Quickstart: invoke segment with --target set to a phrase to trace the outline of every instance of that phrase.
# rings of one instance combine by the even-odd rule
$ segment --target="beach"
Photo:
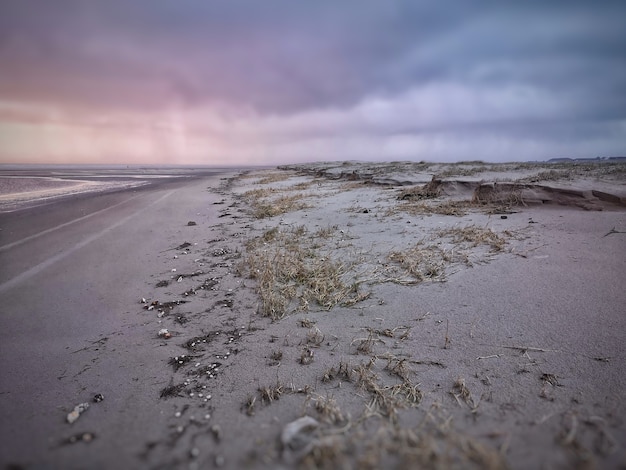
[[[334,162],[290,165],[269,169],[226,169],[146,187],[109,188],[78,197],[69,191],[91,188],[90,178],[77,183],[47,182],[45,188],[30,180],[1,196],[12,203],[24,196],[23,204],[0,215],[0,299],[2,316],[1,465],[16,468],[515,468],[624,468],[626,361],[626,164],[618,162],[531,164],[467,162],[459,164]],[[63,198],[43,206],[28,205],[30,191],[52,191]]]

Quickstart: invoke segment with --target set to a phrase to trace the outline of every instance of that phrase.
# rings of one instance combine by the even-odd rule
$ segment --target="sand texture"
[[[397,163],[375,164],[348,162],[307,164],[232,173],[198,195],[198,205],[210,206],[210,217],[190,221],[166,237],[155,268],[129,308],[145,337],[135,351],[155,376],[133,386],[159,413],[158,418],[137,417],[137,421],[151,423],[149,432],[128,429],[130,458],[119,449],[121,463],[149,468],[514,468],[625,468],[626,412],[623,404],[626,381],[626,164],[517,165]],[[42,453],[31,461],[36,464],[60,463],[69,468],[93,458],[103,468],[113,468],[105,430],[90,422],[94,436],[77,435],[78,442]],[[100,405],[93,403],[76,422],[87,422]],[[78,398],[59,414],[62,420],[82,401]]]

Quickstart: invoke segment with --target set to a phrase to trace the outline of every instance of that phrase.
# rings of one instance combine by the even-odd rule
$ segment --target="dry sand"
[[[240,173],[216,186],[218,216],[208,224],[192,225],[151,281],[154,287],[135,308],[155,335],[145,343],[166,348],[170,358],[154,355],[168,380],[164,385],[144,384],[141,393],[160,395],[162,415],[149,441],[141,443],[136,465],[154,468],[542,468],[625,468],[626,301],[626,165],[608,163],[576,165],[437,165],[412,163],[348,164],[314,164]],[[77,445],[89,449],[87,441],[60,449],[69,459]]]

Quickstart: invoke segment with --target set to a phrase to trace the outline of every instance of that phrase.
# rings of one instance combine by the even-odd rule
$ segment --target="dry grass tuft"
[[[536,174],[532,175],[522,178],[517,179],[516,182],[523,183],[536,183],[542,181],[552,181],[567,180],[572,178],[572,173],[571,169],[558,171],[553,169],[545,171],[542,171]]]
[[[522,194],[523,185],[513,184],[480,184],[475,190],[472,197],[472,203],[479,205],[498,205],[507,207],[511,207],[525,205]]]
[[[408,201],[400,204],[388,210],[386,215],[392,215],[400,211],[404,212],[410,215],[429,215],[434,214],[441,215],[456,216],[458,217],[466,215],[468,210],[475,206],[470,201],[458,200],[428,201],[420,200],[416,201]]]
[[[439,230],[438,235],[443,238],[451,238],[454,244],[469,244],[470,247],[475,247],[481,245],[485,245],[490,247],[492,251],[502,251],[507,241],[504,236],[493,231],[492,229],[472,225],[461,228],[461,227]],[[507,232],[503,232],[506,236],[511,235]]]
[[[338,226],[336,225],[332,225],[334,226],[328,226],[320,229],[314,233],[314,237],[326,239],[332,237],[338,230]]]
[[[258,219],[267,218],[303,209],[304,209],[310,206],[300,200],[304,198],[304,194],[295,194],[290,196],[281,196],[275,199],[265,201],[258,199],[253,199],[248,201],[252,208],[252,215]]]
[[[433,245],[425,247],[421,241],[415,246],[404,251],[394,251],[389,254],[389,258],[392,262],[396,263],[418,282],[426,280],[443,280],[445,272],[444,265],[445,267],[443,252],[439,247]]]
[[[329,369],[327,369],[322,377],[322,382],[327,383],[332,381],[336,379],[342,380],[346,382],[352,382],[353,378],[353,370],[350,364],[341,361],[337,367],[332,367]]]
[[[318,328],[314,326],[311,329],[307,334],[306,339],[306,343],[318,347],[322,344],[325,338],[325,337],[322,333]]]
[[[304,365],[308,365],[312,363],[314,360],[314,354],[313,350],[308,347],[304,347],[302,350],[301,355],[299,359],[300,364]]]
[[[314,325],[315,327],[315,322],[314,322],[307,318],[304,318],[299,320],[299,325],[304,328],[312,328]]]
[[[299,463],[299,467],[303,469],[309,469],[314,470],[325,469],[329,470],[343,468],[350,468],[349,461],[348,450],[346,447],[346,440],[338,436],[326,436],[316,440],[312,444],[311,449],[302,457]]]
[[[337,424],[345,421],[345,418],[342,412],[335,399],[329,397],[325,397],[319,396],[314,399],[314,408],[326,422],[333,424]]]
[[[256,184],[269,184],[284,181],[292,177],[293,175],[292,173],[280,172],[274,172],[269,174],[268,174],[258,181],[257,180]]]
[[[411,371],[407,364],[407,359],[399,359],[390,355],[388,358],[388,362],[384,368],[391,374],[400,377],[404,381],[408,381]]]
[[[248,416],[252,416],[255,414],[256,396],[252,395],[248,395],[248,396],[244,404],[243,408]]]
[[[363,338],[356,338],[351,342],[351,346],[356,345],[356,353],[361,354],[368,355],[372,353],[375,345],[380,342],[384,344],[383,340],[379,338],[374,329],[369,329],[368,336]]]
[[[241,275],[247,275],[257,281],[257,289],[262,301],[260,313],[275,320],[281,319],[286,315],[292,301],[297,298],[300,303],[300,310],[307,311],[312,303],[328,311],[340,303],[351,305],[368,297],[369,293],[358,293],[358,282],[353,282],[354,274],[349,271],[356,261],[345,263],[331,260],[330,255],[321,253],[318,247],[313,245],[316,240],[315,235],[309,234],[303,225],[284,232],[272,229],[265,232],[263,236],[247,244],[247,254],[237,269]]]
[[[267,386],[259,387],[258,389],[261,399],[264,404],[270,404],[278,400],[284,392],[283,385],[278,382],[272,386]]]
[[[477,410],[479,403],[476,403],[472,396],[470,391],[466,385],[464,378],[458,378],[455,382],[452,389],[450,393],[457,401],[460,405],[461,401],[465,402],[468,407],[474,412]]]

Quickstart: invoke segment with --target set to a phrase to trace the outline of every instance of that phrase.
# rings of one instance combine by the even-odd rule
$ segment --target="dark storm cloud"
[[[291,111],[303,107],[319,107],[350,104],[371,93],[395,93],[426,82],[440,80],[493,82],[526,81],[541,87],[572,88],[604,85],[613,90],[623,84],[624,66],[621,58],[626,45],[619,18],[626,16],[626,8],[617,3],[525,2],[517,5],[479,2],[353,1],[340,2],[246,1],[79,1],[34,2],[5,0],[1,5],[2,61],[13,65],[2,81],[2,90],[74,98],[79,101],[92,99],[110,102],[118,96],[121,103],[158,105],[160,100],[177,98],[191,103],[221,101],[251,105],[262,111]]]
[[[3,0],[0,4],[0,101],[24,102],[76,109],[156,111],[175,105],[182,109],[210,109],[235,115],[277,118],[258,124],[274,136],[286,130],[288,139],[300,137],[314,138],[340,131],[373,135],[444,133],[452,138],[459,133],[497,133],[502,139],[598,139],[618,136],[626,118],[626,35],[623,20],[626,16],[626,1],[525,1],[521,2],[333,0],[302,2],[290,0],[135,0],[131,1],[61,0],[53,1]],[[625,139],[618,139],[611,149],[619,149]]]

